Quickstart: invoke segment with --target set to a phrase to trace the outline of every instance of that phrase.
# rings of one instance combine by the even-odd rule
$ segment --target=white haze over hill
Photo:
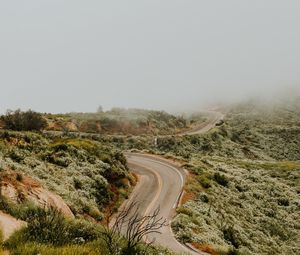
[[[206,103],[214,103],[220,101],[240,100],[256,95],[272,97],[288,88],[300,88],[300,32],[300,2],[296,0],[214,0],[210,1],[188,0],[149,0],[113,1],[91,0],[86,1],[72,0],[53,0],[49,1],[33,0],[15,0],[0,2],[0,71],[0,111],[19,108],[50,112],[95,111],[100,104],[106,109],[115,106],[160,109],[175,111],[196,109]]]

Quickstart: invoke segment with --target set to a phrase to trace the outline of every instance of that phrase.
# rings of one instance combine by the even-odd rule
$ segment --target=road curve
[[[208,119],[205,122],[200,125],[196,126],[196,127],[181,134],[179,135],[193,135],[202,134],[207,132],[213,128],[214,128],[216,124],[224,118],[224,114],[214,111],[206,111],[208,112],[204,112],[208,115]]]
[[[125,153],[129,167],[139,178],[138,183],[131,195],[128,201],[135,201],[139,203],[139,212],[143,215],[148,215],[159,207],[160,209],[160,216],[167,220],[169,224],[161,229],[161,234],[152,234],[146,238],[150,241],[155,240],[155,243],[168,248],[176,252],[183,252],[187,254],[196,255],[202,254],[203,255],[208,253],[194,251],[180,243],[175,238],[171,228],[171,222],[174,216],[184,185],[186,176],[186,172],[182,169],[166,160],[151,155],[135,153]],[[201,125],[193,129],[178,135],[180,136],[201,134],[207,132],[215,127],[216,123],[223,119],[224,115],[218,112],[210,111],[208,120]]]
[[[171,222],[175,213],[176,208],[180,198],[186,175],[184,170],[172,164],[168,161],[152,156],[143,154],[131,153],[127,153],[126,155],[129,167],[132,171],[138,175],[139,181],[132,194],[130,199],[139,202],[140,212],[143,215],[150,215],[155,209],[160,208],[160,216],[167,220],[168,226],[163,227],[161,230],[161,234],[152,234],[146,237],[150,241],[155,240],[155,243],[163,246],[177,252],[184,252],[192,255],[207,254],[195,252],[178,242],[175,238],[171,229]]]

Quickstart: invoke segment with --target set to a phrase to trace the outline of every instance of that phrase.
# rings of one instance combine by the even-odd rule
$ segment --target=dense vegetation
[[[39,131],[44,129],[47,127],[47,123],[45,119],[43,118],[42,114],[30,110],[23,112],[21,110],[17,110],[15,111],[7,111],[6,115],[1,116],[0,120],[2,123],[5,129],[13,130],[18,131]]]
[[[184,242],[190,242],[200,249],[216,254],[227,252],[237,254],[299,254],[300,250],[300,205],[299,201],[300,183],[300,101],[270,106],[249,104],[239,105],[230,110],[223,126],[201,137],[187,137],[180,139],[174,139],[173,144],[165,143],[158,148],[164,152],[171,151],[173,155],[186,159],[187,167],[192,173],[186,186],[185,205],[178,209],[178,214],[172,225],[178,239]]]
[[[157,144],[154,143],[154,137],[149,136],[129,137],[102,137],[101,140],[113,143],[119,147],[126,149],[131,149],[148,150],[162,154],[172,154],[183,158],[187,160],[193,155],[197,154],[213,156],[230,157],[243,159],[280,160],[298,160],[300,157],[300,134],[299,130],[300,126],[300,110],[299,101],[295,101],[283,104],[278,104],[271,106],[255,103],[244,104],[238,105],[229,110],[226,116],[225,124],[217,128],[206,134],[199,136],[158,136]]]
[[[0,131],[0,166],[2,172],[12,171],[18,173],[19,179],[22,175],[31,177],[40,182],[47,189],[61,196],[68,205],[74,214],[78,216],[88,216],[93,218],[98,221],[101,221],[107,208],[115,207],[122,199],[126,198],[135,179],[128,172],[125,158],[122,153],[108,145],[102,144],[98,142],[84,139],[76,139],[59,137],[51,137],[35,133],[29,133]]]
[[[47,116],[30,111],[24,113],[18,110],[14,112],[9,112],[1,118],[4,129],[0,131],[0,167],[1,191],[3,185],[11,184],[17,193],[17,198],[0,196],[0,210],[27,222],[27,226],[14,234],[5,244],[12,254],[36,254],[42,252],[46,254],[107,254],[108,243],[103,242],[103,227],[119,206],[122,201],[127,198],[130,191],[135,182],[135,178],[128,171],[125,157],[116,145],[102,136],[64,132],[53,132],[36,133],[23,131],[40,131],[45,128]],[[72,118],[81,121],[97,122],[100,114],[102,123],[109,122],[111,126],[107,125],[107,130],[114,132],[123,126],[129,119],[138,129],[142,133],[143,120],[148,123],[146,134],[151,128],[151,132],[165,132],[171,129],[181,129],[186,126],[186,121],[163,112],[115,109],[107,113],[89,114],[72,114]],[[67,219],[53,208],[40,207],[27,197],[27,190],[40,186],[62,197],[75,216],[75,219]],[[148,254],[171,254],[164,249],[148,247],[138,243],[133,254],[144,254],[146,249]],[[128,254],[127,240],[121,238],[118,244],[120,254]],[[68,121],[68,115],[62,115],[61,119],[64,126]],[[134,129],[126,129],[121,132],[129,132]],[[198,117],[198,121],[203,120],[202,116]],[[82,131],[94,132],[94,129]],[[95,226],[89,222],[98,222]],[[111,121],[106,119],[116,119]]]
[[[112,134],[131,134],[135,135],[144,134],[163,134],[176,133],[188,128],[189,122],[184,118],[180,116],[175,116],[162,111],[153,111],[137,109],[131,109],[113,108],[112,110],[104,112],[90,113],[75,113],[56,115],[49,114],[45,116],[48,121],[49,127],[50,130],[71,131],[77,131],[89,133]]]
[[[76,255],[94,254],[101,255],[107,254],[114,255],[133,255],[137,254],[146,255],[157,255],[162,253],[172,255],[167,250],[157,247],[150,247],[142,243],[138,243],[135,247],[130,246],[128,250],[128,240],[120,236],[113,236],[109,234],[108,227],[98,224],[94,224],[84,220],[67,220],[57,209],[53,208],[46,210],[42,208],[34,207],[27,215],[27,226],[14,233],[8,240],[4,242],[3,247],[10,250],[11,254],[26,254],[30,255],[35,254],[47,254],[51,255],[55,254]],[[118,240],[111,251],[111,242],[107,242],[107,235],[112,239]]]

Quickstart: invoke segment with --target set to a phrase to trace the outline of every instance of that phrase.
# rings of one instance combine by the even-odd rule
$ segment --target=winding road
[[[223,120],[224,116],[222,113],[214,111],[207,111],[206,114],[208,115],[208,119],[200,125],[196,126],[196,127],[181,134],[182,135],[193,135],[202,134],[209,131],[210,130],[215,127],[216,124],[221,120]]]
[[[207,253],[195,251],[180,243],[175,238],[171,228],[171,221],[175,215],[175,211],[179,202],[185,181],[186,175],[186,171],[167,160],[150,155],[135,153],[126,153],[126,155],[129,167],[138,177],[138,182],[129,199],[131,201],[137,201],[139,204],[139,213],[142,215],[150,215],[155,209],[160,208],[160,216],[167,220],[169,224],[161,229],[161,234],[152,234],[146,238],[150,241],[154,240],[156,244],[166,247],[176,252],[184,252],[192,255],[207,254]],[[180,135],[191,135],[200,134],[208,131],[214,127],[219,120],[223,119],[223,114],[212,112],[208,121],[207,121],[202,125],[192,130]]]

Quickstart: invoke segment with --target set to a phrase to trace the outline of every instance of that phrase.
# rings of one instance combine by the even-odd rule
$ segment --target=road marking
[[[154,162],[167,167],[168,168],[170,168],[176,171],[176,172],[179,176],[181,181],[181,187],[183,187],[184,183],[184,179],[181,172],[176,168],[169,164],[161,162],[161,161],[148,158],[145,157],[144,159],[146,159],[148,161]]]
[[[147,216],[150,211],[155,203],[158,199],[162,190],[162,179],[160,175],[152,169],[144,166],[139,162],[131,158],[131,162],[132,165],[135,165],[142,168],[147,170],[153,173],[155,176],[158,182],[158,189],[155,196],[152,200],[150,204],[148,206],[145,211],[144,216]],[[149,236],[145,236],[144,240],[147,244],[148,237]],[[136,162],[134,163],[132,163],[132,162]],[[143,223],[146,224],[146,223],[147,222]]]
[[[180,187],[181,191],[178,195],[176,200],[173,206],[173,208],[174,210],[177,206],[179,199],[180,199],[182,190],[184,186],[184,179],[182,173],[176,168],[171,165],[164,163],[158,160],[148,159],[150,158],[143,158],[146,159],[148,161],[157,163],[158,164],[162,165],[168,168],[175,170],[175,171],[179,176],[181,181],[181,185]]]
[[[163,185],[162,183],[162,179],[160,175],[154,170],[150,168],[144,166],[139,162],[131,158],[131,162],[135,162],[133,164],[143,168],[153,173],[155,176],[158,182],[158,189],[155,196],[152,201],[146,209],[144,215],[146,216],[149,212],[153,206],[153,204],[157,201],[160,194],[162,190]]]
[[[174,208],[177,206],[179,198],[180,198],[181,194],[184,184],[184,179],[182,173],[175,167],[166,163],[162,162],[158,159],[157,160],[148,158],[147,155],[139,154],[133,154],[129,156],[127,153],[127,157],[130,158],[130,161],[135,163],[130,163],[132,164],[145,169],[151,172],[157,177],[159,184],[159,189],[155,197],[147,208],[144,215],[146,216],[149,210],[150,212],[151,208],[158,198],[162,189],[162,179],[160,175],[154,170],[148,167],[143,166],[142,163],[137,160],[134,160],[133,157],[135,156],[149,162],[153,162],[164,166],[171,169],[175,170],[175,172],[179,175],[181,182],[181,191],[173,207]],[[174,240],[174,242],[185,250],[191,252],[198,254],[204,254],[208,255],[207,253],[203,253],[195,250],[179,242],[174,236],[173,231],[171,226],[172,220],[169,220],[168,228]],[[147,242],[148,237],[146,235],[145,241]]]

